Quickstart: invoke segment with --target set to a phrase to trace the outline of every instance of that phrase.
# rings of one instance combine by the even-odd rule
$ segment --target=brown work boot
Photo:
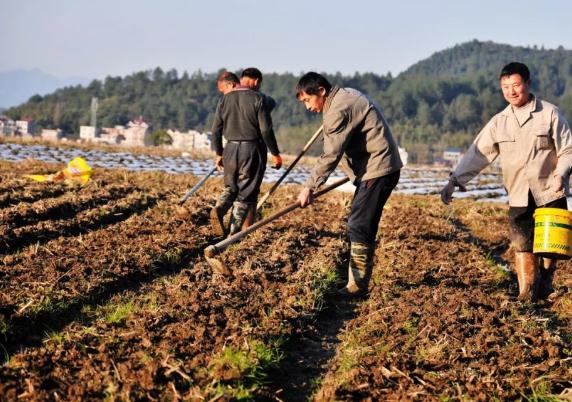
[[[362,295],[366,293],[373,266],[373,256],[375,249],[375,243],[363,243],[351,242],[350,260],[348,270],[348,282],[345,287],[338,290],[339,295],[350,296]]]
[[[518,300],[523,301],[531,302],[536,300],[540,276],[539,273],[537,259],[531,252],[515,252],[515,271],[516,271],[519,288]]]
[[[211,209],[210,214],[210,220],[212,228],[214,234],[220,236],[226,236],[226,229],[224,223],[224,213],[216,206]]]
[[[556,269],[557,260],[553,259],[546,258],[542,258],[539,271],[540,271],[540,278],[538,290],[538,299],[546,299],[554,292],[553,283],[554,274]]]
[[[241,231],[242,230],[244,230],[250,226],[255,222],[256,218],[256,204],[250,204],[250,206],[247,214],[245,219],[244,220]]]
[[[236,196],[229,187],[225,187],[223,191],[219,197],[214,207],[210,212],[210,220],[213,232],[215,234],[219,236],[225,236],[228,232],[228,230],[224,223],[224,217],[227,212],[233,205],[233,200]]]

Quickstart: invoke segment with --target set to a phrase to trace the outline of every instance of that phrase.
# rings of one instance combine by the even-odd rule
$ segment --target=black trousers
[[[232,195],[233,200],[248,203],[256,203],[266,167],[267,157],[266,147],[262,141],[228,141],[223,151],[224,179],[225,186],[229,188]]]
[[[398,182],[400,175],[400,170],[388,175],[373,179],[361,182],[355,191],[350,214],[348,221],[348,227],[349,237],[351,242],[367,243],[373,243],[375,240],[384,205]]]
[[[510,239],[514,247],[517,252],[532,252],[533,248],[534,224],[534,220],[533,216],[536,209],[541,207],[562,209],[567,210],[567,199],[564,197],[541,206],[537,206],[531,192],[529,190],[528,199],[528,203],[527,207],[509,207],[509,225]]]

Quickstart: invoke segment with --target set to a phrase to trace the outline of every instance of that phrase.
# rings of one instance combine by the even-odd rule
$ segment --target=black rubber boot
[[[250,209],[252,204],[244,202],[239,201],[235,201],[233,205],[233,209],[231,218],[231,222],[229,235],[235,234],[241,231],[244,222]]]

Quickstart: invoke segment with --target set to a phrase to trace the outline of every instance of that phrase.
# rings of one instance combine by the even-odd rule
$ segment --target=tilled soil
[[[556,278],[557,292],[550,301],[529,305],[516,302],[514,278],[504,267],[512,254],[507,241],[505,207],[456,201],[454,208],[444,208],[435,197],[392,196],[382,219],[373,278],[367,298],[339,299],[334,290],[343,284],[348,254],[345,223],[350,195],[330,192],[310,207],[290,213],[230,246],[219,258],[233,273],[225,278],[215,272],[203,258],[204,248],[222,239],[211,234],[208,215],[222,184],[220,180],[210,180],[180,208],[178,198],[199,179],[195,177],[98,169],[86,187],[27,182],[21,174],[51,172],[62,167],[29,161],[16,164],[0,162],[0,341],[3,363],[0,369],[0,400],[9,400],[269,400],[503,400],[565,398],[572,390],[572,307],[570,263],[562,263]],[[261,213],[267,215],[294,202],[297,187],[282,187]]]

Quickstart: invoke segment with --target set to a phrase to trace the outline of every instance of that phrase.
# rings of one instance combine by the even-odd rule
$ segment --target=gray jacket
[[[306,181],[305,186],[314,190],[323,184],[341,161],[341,167],[353,183],[357,185],[362,181],[381,177],[397,171],[403,166],[399,155],[398,148],[390,129],[379,107],[375,104],[365,95],[355,89],[334,87],[328,96],[323,111],[324,142],[323,152],[313,170],[310,178]]]

